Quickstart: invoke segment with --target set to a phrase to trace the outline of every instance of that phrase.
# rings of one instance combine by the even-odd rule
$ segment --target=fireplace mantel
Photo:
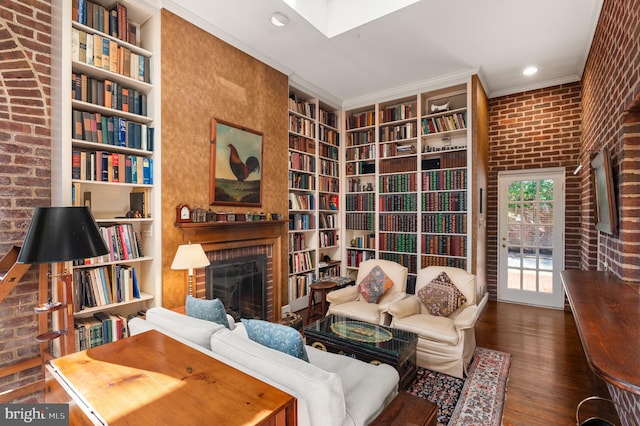
[[[263,221],[212,222],[198,223],[177,223],[174,225],[182,230],[184,242],[202,243],[236,241],[252,240],[273,237],[286,237],[288,220],[266,220]]]
[[[267,220],[262,221],[213,222],[197,223],[175,223],[175,226],[181,230],[183,243],[189,242],[202,244],[206,251],[210,249],[220,250],[241,247],[247,247],[266,243],[273,245],[273,297],[273,305],[272,314],[269,319],[273,321],[279,320],[282,303],[282,290],[285,282],[283,272],[287,255],[283,251],[287,242],[288,220]]]

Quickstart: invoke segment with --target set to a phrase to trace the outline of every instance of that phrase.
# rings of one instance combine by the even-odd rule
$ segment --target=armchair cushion
[[[441,272],[439,275],[428,283],[417,292],[417,296],[424,305],[430,314],[437,316],[448,316],[457,310],[467,302],[467,300],[463,293],[452,283],[446,272]]]
[[[280,324],[259,320],[241,319],[249,339],[268,347],[293,356],[308,362],[309,360],[301,334],[294,328]]]
[[[380,266],[375,266],[363,280],[359,283],[358,288],[361,295],[368,303],[377,303],[379,299],[393,284],[393,282],[382,269]]]

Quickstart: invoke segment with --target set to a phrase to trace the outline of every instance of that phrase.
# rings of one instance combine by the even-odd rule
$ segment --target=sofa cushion
[[[146,310],[146,320],[160,329],[166,330],[191,342],[208,349],[210,348],[210,336],[225,327],[220,324],[191,317],[160,307],[154,307]]]
[[[261,320],[241,319],[248,336],[252,340],[265,346],[293,356],[308,362],[309,361],[302,336],[298,331],[291,327],[284,325]]]
[[[377,303],[379,298],[393,285],[393,282],[379,266],[375,266],[363,280],[359,284],[359,291],[363,298],[369,303]]]
[[[439,275],[428,283],[418,291],[417,296],[424,305],[429,313],[436,316],[448,316],[461,307],[467,300],[463,293],[452,283],[446,272],[441,272]]]
[[[342,389],[340,376],[324,370],[320,367],[258,344],[236,333],[223,329],[211,336],[211,349],[217,357],[223,357],[232,361],[231,365],[292,395],[298,399],[298,425],[345,425],[345,396]]]
[[[327,352],[311,347],[307,347],[309,359],[312,364],[326,371],[339,374],[346,403],[346,414],[349,421],[344,422],[355,425],[368,425],[396,395],[398,390],[399,375],[396,369],[386,363],[378,365],[360,361],[354,358]]]
[[[185,309],[186,315],[192,317],[217,323],[222,325],[229,329],[230,327],[227,318],[225,308],[222,302],[217,298],[211,300],[195,298],[189,295],[186,297]]]

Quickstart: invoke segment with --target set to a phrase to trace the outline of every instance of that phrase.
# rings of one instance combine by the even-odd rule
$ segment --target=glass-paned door
[[[560,273],[564,267],[564,169],[554,168],[552,169],[522,170],[499,173],[498,180],[499,267],[498,282],[498,300],[556,308],[564,307],[564,294],[560,278]]]

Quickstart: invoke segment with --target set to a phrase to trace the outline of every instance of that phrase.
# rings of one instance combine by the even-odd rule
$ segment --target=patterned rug
[[[499,426],[501,422],[511,356],[507,353],[477,347],[465,380],[424,369],[419,367],[414,383],[407,388],[406,392],[428,400],[438,405],[438,426],[445,426],[470,425],[477,426]]]

